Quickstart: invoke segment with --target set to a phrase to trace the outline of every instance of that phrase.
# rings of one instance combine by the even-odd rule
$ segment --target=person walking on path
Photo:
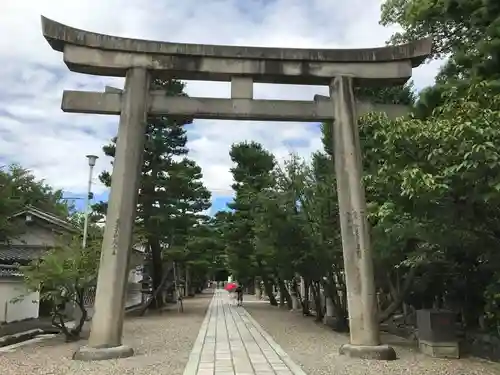
[[[237,306],[242,306],[243,298],[243,289],[241,285],[238,285],[235,291],[237,295]]]

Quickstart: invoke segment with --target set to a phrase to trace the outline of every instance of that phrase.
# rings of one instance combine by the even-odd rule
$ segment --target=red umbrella
[[[239,286],[235,283],[231,282],[226,284],[225,289],[226,290],[230,292],[237,288]]]

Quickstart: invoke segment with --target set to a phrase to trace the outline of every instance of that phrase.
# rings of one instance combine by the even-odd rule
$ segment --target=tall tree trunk
[[[282,307],[286,304],[288,308],[291,308],[292,304],[292,299],[290,294],[284,282],[281,278],[278,278],[278,282],[280,293],[280,307]]]
[[[288,282],[288,287],[285,283],[285,296],[286,302],[288,309],[292,309],[293,307],[293,300],[290,292],[289,285],[290,285]]]
[[[153,291],[157,290],[161,286],[163,279],[163,266],[162,251],[161,246],[158,240],[151,237],[148,241],[151,252],[152,272],[152,287]],[[163,293],[159,292],[154,295],[154,299],[150,307],[154,309],[159,309],[163,307]]]
[[[152,212],[154,204],[153,197],[155,188],[152,184],[151,179],[157,178],[158,170],[158,166],[156,165],[152,165],[151,176],[144,179],[141,194],[145,197],[143,206],[144,226],[147,240],[151,254],[151,267],[152,275],[150,275],[152,280],[152,287],[153,291],[158,290],[163,280],[163,264],[162,249],[159,238],[155,234],[158,228],[158,222],[151,216],[153,216]],[[164,304],[163,297],[163,293],[156,293],[151,305],[150,308],[154,309],[158,309],[162,308]]]
[[[185,264],[185,296],[189,296],[191,294],[190,290],[191,286],[191,281],[189,265],[187,264]]]
[[[325,324],[331,326],[335,331],[340,332],[348,332],[348,313],[346,308],[342,301],[340,294],[339,296],[340,291],[338,290],[337,281],[334,277],[333,272],[328,273],[328,282],[324,284],[324,289],[327,300],[327,314],[324,318]],[[329,308],[333,310],[331,316],[329,315],[330,313]]]
[[[254,285],[255,283],[255,296],[257,300],[260,300],[262,296],[262,294],[260,278],[255,278]]]
[[[71,335],[75,337],[75,341],[79,338],[86,320],[87,322],[88,313],[85,307],[84,300],[84,292],[86,291],[82,288],[77,288],[77,296],[76,301],[77,305],[80,310],[81,315],[77,325],[70,330]]]
[[[408,273],[400,292],[395,296],[393,296],[393,300],[391,304],[384,311],[380,313],[378,319],[380,323],[384,322],[392,316],[397,310],[401,305],[404,299],[410,290],[412,284],[415,278],[417,271],[417,267],[412,267]]]
[[[173,266],[169,264],[169,268],[166,271],[158,288],[153,290],[153,293],[151,297],[141,309],[139,313],[140,316],[144,315],[144,314],[149,307],[150,309],[152,305],[157,298],[157,295],[161,293],[164,288],[168,285],[168,279],[169,275],[173,272]]]
[[[291,309],[295,311],[300,309],[300,293],[298,290],[297,278],[295,277],[294,277],[291,282],[291,296],[292,304]]]
[[[315,281],[311,283],[311,288],[314,300],[315,308],[316,312],[316,316],[315,320],[318,321],[322,321],[324,316],[323,311],[323,307],[321,301],[321,296],[319,284],[319,283]]]
[[[311,316],[310,310],[309,307],[309,291],[310,285],[309,281],[305,278],[303,277],[300,283],[304,283],[304,287],[302,291],[303,295],[301,295],[301,299],[303,315],[306,316]]]
[[[331,298],[334,306],[335,313],[339,315],[345,315],[341,312],[342,306],[342,304],[340,296],[337,289],[337,283],[334,277],[333,272],[329,272],[328,275],[328,282],[323,283],[326,296]]]
[[[268,296],[270,303],[273,306],[278,306],[278,304],[274,295],[273,290],[273,285],[270,280],[264,272],[262,278],[263,279],[264,287],[265,291]]]
[[[254,295],[255,293],[255,284],[253,279],[246,284],[247,286],[247,293],[251,295]]]
[[[280,308],[285,306],[285,297],[281,287],[280,285],[279,290],[280,290],[279,297],[279,306]]]

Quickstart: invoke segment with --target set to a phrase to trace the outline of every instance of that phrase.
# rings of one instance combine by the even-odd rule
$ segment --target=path
[[[216,290],[213,298],[184,371],[184,375],[306,375],[299,366],[295,364],[284,351],[243,308],[232,305],[227,292],[223,290]]]

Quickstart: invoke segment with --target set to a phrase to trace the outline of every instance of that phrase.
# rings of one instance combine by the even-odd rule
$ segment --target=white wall
[[[10,322],[33,318],[38,318],[39,314],[39,292],[28,293],[23,299],[24,300],[14,303],[11,300],[19,296],[23,296],[26,292],[22,279],[18,280],[12,280],[4,279],[0,281],[0,322]],[[32,302],[36,300],[36,304]]]
[[[39,225],[36,221],[30,225],[24,227],[24,233],[21,234],[10,240],[13,245],[25,245],[23,244],[34,246],[55,246],[55,239],[57,238],[57,234],[49,228]],[[25,224],[18,221],[20,226]]]

